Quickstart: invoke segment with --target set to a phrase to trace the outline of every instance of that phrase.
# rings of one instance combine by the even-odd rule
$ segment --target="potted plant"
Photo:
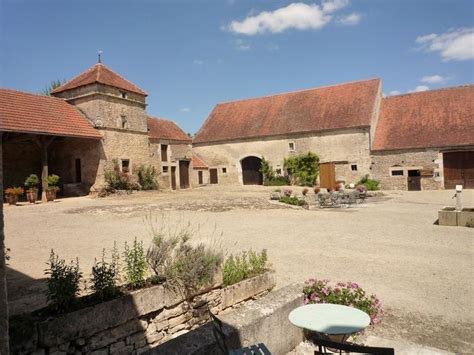
[[[23,195],[24,191],[25,190],[21,187],[13,187],[5,189],[5,193],[6,199],[9,205],[16,205],[17,201],[18,203],[19,196]]]
[[[37,186],[39,185],[39,179],[37,175],[36,174],[32,174],[26,179],[24,184],[27,189],[27,198],[30,203],[35,203],[38,198],[38,190]]]
[[[48,179],[48,186],[46,190],[46,198],[48,202],[54,201],[56,199],[56,195],[59,190],[60,192],[60,188],[58,186],[60,178],[60,177],[54,174],[48,176],[47,181]]]
[[[317,194],[320,192],[320,186],[318,185],[314,187],[314,193]]]

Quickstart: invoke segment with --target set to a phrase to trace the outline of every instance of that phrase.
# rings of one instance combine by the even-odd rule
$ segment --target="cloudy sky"
[[[103,50],[103,62],[148,92],[148,114],[171,118],[187,132],[195,133],[216,103],[220,102],[376,77],[382,77],[385,95],[393,95],[472,83],[474,73],[474,0],[328,0],[324,1],[190,0],[94,0],[0,0],[0,86],[31,92],[40,92],[51,80],[71,78],[96,63],[98,50]]]

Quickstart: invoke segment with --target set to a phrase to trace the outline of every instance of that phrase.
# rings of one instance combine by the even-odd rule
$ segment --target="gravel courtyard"
[[[131,241],[136,237],[147,243],[150,239],[150,223],[147,216],[157,225],[166,219],[171,225],[190,222],[197,228],[196,239],[205,239],[222,245],[227,254],[251,248],[255,250],[266,248],[275,271],[278,287],[312,277],[358,282],[365,289],[381,298],[388,312],[383,325],[369,332],[376,335],[394,339],[398,338],[443,349],[460,352],[474,352],[472,336],[474,332],[474,228],[446,227],[435,225],[438,208],[454,203],[452,191],[387,192],[382,196],[374,197],[360,207],[344,209],[295,209],[270,203],[268,199],[270,187],[228,187],[214,186],[190,190],[164,193],[144,192],[101,199],[87,197],[63,199],[53,203],[12,207],[5,205],[6,245],[11,249],[9,267],[9,292],[12,314],[43,305],[44,284],[41,280],[51,248],[62,257],[68,260],[78,257],[83,271],[86,276],[96,257],[100,257],[103,248],[110,249],[116,241],[121,249],[125,241]],[[464,192],[465,206],[474,206],[474,190]]]

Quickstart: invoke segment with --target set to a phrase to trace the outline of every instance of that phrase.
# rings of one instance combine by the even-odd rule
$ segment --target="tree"
[[[61,80],[57,79],[59,80],[54,80],[50,82],[50,84],[45,87],[40,93],[46,96],[51,96],[51,92],[55,89],[59,87],[65,83],[66,81],[65,79]]]

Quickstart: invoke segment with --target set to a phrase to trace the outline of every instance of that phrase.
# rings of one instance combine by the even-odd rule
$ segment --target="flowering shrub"
[[[291,197],[292,193],[292,190],[290,189],[283,189],[283,192],[285,196],[290,197]]]
[[[334,287],[329,285],[329,280],[323,280],[309,279],[305,284],[303,291],[305,304],[322,303],[340,304],[359,309],[367,313],[370,317],[372,326],[382,321],[384,315],[384,311],[379,299],[373,294],[369,296],[357,283],[351,282],[338,282]]]

